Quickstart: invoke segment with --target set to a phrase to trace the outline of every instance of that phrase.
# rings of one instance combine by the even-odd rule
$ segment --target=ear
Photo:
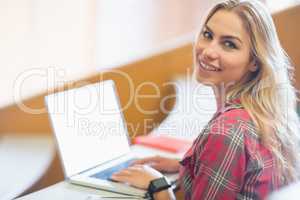
[[[253,59],[252,60],[249,64],[249,71],[254,72],[258,70],[258,66],[257,62]]]

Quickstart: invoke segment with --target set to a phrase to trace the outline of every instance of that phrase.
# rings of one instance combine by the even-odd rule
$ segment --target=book
[[[186,152],[192,145],[192,141],[186,140],[184,139],[167,136],[159,135],[148,135],[146,136],[139,136],[134,139],[133,143],[151,147],[156,148],[162,150],[168,151],[174,153],[179,153]]]

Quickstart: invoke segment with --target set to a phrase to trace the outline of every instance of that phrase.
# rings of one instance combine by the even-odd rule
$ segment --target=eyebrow
[[[227,39],[233,39],[237,40],[242,44],[244,43],[242,41],[239,37],[235,36],[229,35],[226,35],[222,36],[222,38]],[[213,32],[210,27],[206,24],[204,27],[209,31],[213,33]]]

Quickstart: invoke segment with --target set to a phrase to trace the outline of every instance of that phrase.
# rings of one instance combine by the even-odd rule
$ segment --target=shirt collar
[[[227,101],[224,106],[223,105],[220,109],[219,108],[216,112],[214,116],[216,116],[225,112],[232,109],[236,108],[240,108],[244,107],[242,106],[240,98],[234,98],[227,100]]]

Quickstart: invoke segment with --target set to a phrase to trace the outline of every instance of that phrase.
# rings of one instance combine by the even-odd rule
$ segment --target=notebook
[[[136,137],[134,141],[135,144],[139,144],[155,148],[160,149],[174,153],[182,153],[187,151],[192,145],[192,141],[187,140],[179,138],[161,135],[157,135],[151,134],[152,135],[142,136]]]
[[[126,184],[114,182],[109,179],[111,174],[124,168],[128,167],[135,158],[131,151],[126,125],[123,117],[121,108],[114,83],[112,80],[105,81],[93,84],[52,94],[45,97],[45,101],[56,140],[66,179],[72,183],[101,189],[134,196],[144,197],[147,191],[132,187]],[[173,180],[177,176],[172,175]]]

